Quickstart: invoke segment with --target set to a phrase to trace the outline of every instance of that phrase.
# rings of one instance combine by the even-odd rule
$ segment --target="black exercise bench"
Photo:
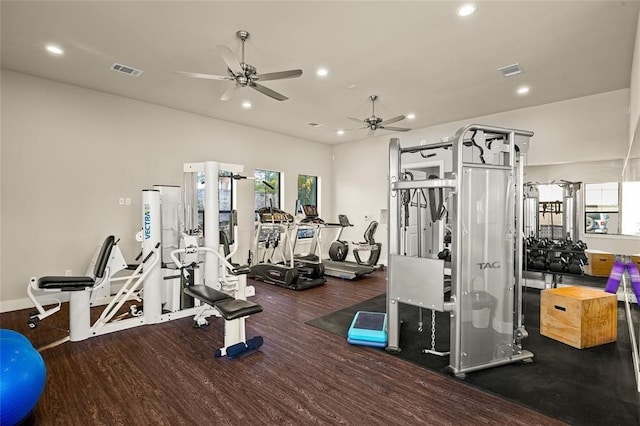
[[[235,299],[231,296],[223,292],[214,289],[205,285],[185,286],[184,293],[197,299],[206,304],[215,308],[225,320],[232,320],[258,313],[263,311],[263,306],[246,300]]]
[[[228,294],[204,285],[193,285],[184,287],[184,293],[198,300],[204,304],[204,308],[208,306],[215,308],[220,314],[225,321],[242,320],[243,318],[263,311],[263,307],[256,303],[246,300],[236,299]],[[244,331],[242,331],[242,338],[246,340],[236,343],[222,349],[217,349],[214,354],[217,358],[225,355],[229,358],[235,358],[247,352],[258,349],[263,343],[263,339],[260,335],[249,339],[244,338]],[[242,268],[235,268],[231,273],[243,274],[247,274]],[[199,327],[198,321],[194,319],[194,327]],[[195,316],[197,317],[205,311],[201,311]]]

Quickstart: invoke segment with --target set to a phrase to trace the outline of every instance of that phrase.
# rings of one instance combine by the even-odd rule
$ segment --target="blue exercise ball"
[[[32,345],[28,338],[21,334],[15,331],[8,329],[0,329],[0,339],[13,339],[27,344]]]
[[[0,425],[5,426],[16,425],[26,418],[32,411],[43,392],[46,376],[46,370],[43,358],[25,337],[26,342],[8,332],[7,337],[0,338],[0,408]]]

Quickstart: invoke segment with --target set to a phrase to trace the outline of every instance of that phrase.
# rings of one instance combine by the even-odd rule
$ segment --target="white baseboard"
[[[24,298],[4,301],[0,302],[0,313],[10,312],[13,311],[31,308],[35,308],[29,297]],[[44,306],[57,304],[56,299],[60,300],[62,302],[68,302],[69,296],[66,292],[62,292],[53,297],[49,295],[38,297],[38,301]]]

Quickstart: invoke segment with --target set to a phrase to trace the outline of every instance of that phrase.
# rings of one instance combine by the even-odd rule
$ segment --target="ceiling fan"
[[[348,119],[361,123],[364,122],[366,125],[363,127],[356,129],[350,129],[352,130],[356,130],[368,128],[369,130],[366,137],[372,136],[377,129],[382,129],[394,131],[402,131],[402,132],[411,130],[410,128],[396,127],[392,127],[387,125],[406,119],[404,115],[400,115],[387,120],[383,120],[383,119],[375,116],[375,102],[378,98],[377,95],[372,95],[369,97],[372,103],[372,115],[366,119],[362,120],[352,117],[348,117]]]
[[[217,48],[222,58],[228,67],[227,72],[229,74],[224,76],[180,71],[178,73],[191,77],[216,80],[225,80],[234,81],[234,86],[225,91],[219,99],[223,101],[229,100],[240,88],[249,87],[274,99],[281,101],[288,100],[286,96],[281,94],[258,83],[263,81],[296,78],[302,75],[302,70],[299,69],[261,74],[258,74],[257,69],[253,66],[245,62],[245,41],[249,38],[250,33],[244,30],[238,30],[235,35],[242,41],[242,57],[240,62],[228,47],[219,45]]]

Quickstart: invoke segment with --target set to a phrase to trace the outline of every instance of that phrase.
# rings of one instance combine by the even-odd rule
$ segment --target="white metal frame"
[[[126,267],[123,256],[117,246],[113,246],[104,278],[93,287],[69,292],[69,335],[53,345],[68,341],[72,342],[148,324],[153,324],[193,316],[200,322],[210,315],[221,316],[216,310],[206,305],[202,306],[196,301],[194,307],[163,313],[163,280],[160,261],[162,248],[161,239],[162,232],[160,206],[160,192],[156,189],[143,190],[142,235],[143,261],[131,275],[116,279],[125,281],[117,293],[110,300],[95,323],[90,323],[90,308],[96,299],[95,292],[114,279],[112,275]],[[174,250],[170,255],[179,268],[183,264],[173,255],[181,252],[193,254],[198,260],[198,253],[204,253],[205,284],[228,293],[234,298],[243,300],[255,294],[255,288],[246,285],[246,276],[228,276],[227,269],[233,268],[228,261],[237,248],[226,258],[212,247],[219,248],[218,175],[220,169],[238,173],[242,171],[243,166],[213,162],[185,164],[185,172],[204,170],[208,182],[216,182],[206,186],[205,205],[205,247],[199,247],[190,240],[182,249]],[[227,347],[245,340],[244,318],[225,322],[225,346],[221,350],[224,357]],[[45,310],[34,294],[34,290],[42,290],[37,287],[37,279],[32,277],[26,291],[38,312],[37,317],[39,321],[60,311],[61,302],[57,299],[55,307]],[[131,300],[145,301],[142,311],[132,311],[116,316],[125,303]],[[131,318],[120,318],[129,314]]]

